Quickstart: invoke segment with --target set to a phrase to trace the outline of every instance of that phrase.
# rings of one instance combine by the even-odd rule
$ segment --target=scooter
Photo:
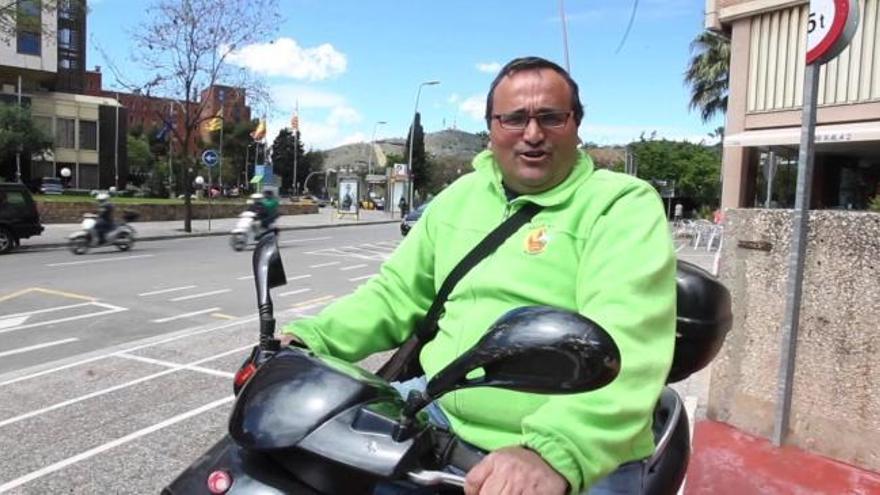
[[[106,233],[104,243],[99,242],[99,237],[96,230],[97,220],[97,215],[93,213],[84,213],[81,225],[81,230],[68,235],[68,247],[72,253],[79,255],[84,254],[91,248],[108,245],[112,245],[121,251],[127,251],[133,247],[136,236],[136,230],[127,223],[137,220],[138,214],[134,211],[124,211],[122,215],[122,221],[116,223],[111,231]]]
[[[274,224],[267,228],[263,228],[260,220],[255,212],[249,210],[241,213],[235,227],[231,230],[230,245],[236,251],[241,251],[247,247],[256,244],[257,240],[267,231],[275,228]]]
[[[274,337],[275,325],[270,290],[287,282],[273,231],[260,238],[253,257],[260,325],[260,341],[234,377],[233,390],[236,396],[227,435],[207,451],[163,490],[164,495],[204,493],[219,494],[308,494],[371,493],[377,484],[395,483],[410,486],[430,486],[439,493],[460,493],[465,481],[463,475],[488,453],[431,424],[420,410],[446,393],[466,388],[489,386],[540,394],[569,394],[597,390],[614,380],[620,368],[620,353],[612,338],[599,325],[575,312],[536,305],[512,310],[495,322],[477,344],[435,375],[424,392],[415,391],[403,398],[386,380],[355,365],[292,346],[282,347]],[[681,379],[704,367],[719,350],[731,322],[729,292],[708,273],[692,265],[679,265],[678,294],[689,301],[679,305],[679,336],[670,381]],[[654,433],[658,449],[648,462],[645,494],[674,494],[681,485],[689,458],[689,425],[679,396],[666,387],[655,410]]]

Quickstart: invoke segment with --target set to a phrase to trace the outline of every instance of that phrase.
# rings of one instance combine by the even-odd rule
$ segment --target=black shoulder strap
[[[414,335],[408,339],[382,367],[377,374],[388,380],[401,380],[423,373],[418,366],[418,355],[423,345],[434,338],[438,330],[438,322],[443,313],[446,300],[459,280],[483,259],[493,252],[509,237],[543,208],[535,203],[527,203],[491,232],[461,260],[445,279],[423,321],[416,330]]]
[[[492,253],[509,237],[523,225],[529,222],[542,207],[533,203],[527,203],[491,232],[461,260],[445,279],[432,304],[422,324],[417,330],[417,335],[422,342],[430,341],[437,334],[437,323],[443,314],[445,302],[458,282],[477,264]]]

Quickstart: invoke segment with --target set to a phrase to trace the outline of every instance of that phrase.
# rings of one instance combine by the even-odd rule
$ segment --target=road
[[[256,340],[253,285],[250,276],[250,252],[233,253],[222,237],[141,243],[130,254],[99,250],[78,258],[64,251],[23,253],[0,259],[4,283],[0,304],[0,493],[33,494],[155,493],[224,434],[232,400],[231,377]],[[333,300],[348,293],[378,271],[379,266],[401,240],[395,224],[300,231],[282,234],[282,254],[289,283],[274,292],[277,319],[282,322],[313,314]],[[679,255],[694,257],[705,266],[709,255],[683,248]]]

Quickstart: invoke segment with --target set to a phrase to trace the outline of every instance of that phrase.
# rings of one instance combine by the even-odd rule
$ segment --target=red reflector
[[[218,470],[213,472],[208,476],[207,485],[210,492],[215,495],[222,495],[228,491],[232,484],[232,478],[228,472],[222,470]]]
[[[248,363],[237,371],[234,378],[234,383],[235,387],[240,388],[252,377],[256,370],[256,366],[252,363]]]

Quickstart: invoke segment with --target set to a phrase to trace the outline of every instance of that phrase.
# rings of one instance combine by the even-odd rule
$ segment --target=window
[[[21,54],[31,55],[35,55],[39,56],[41,53],[41,38],[39,33],[24,31],[20,31],[17,36],[17,52]]]
[[[20,0],[18,3],[18,9],[16,18],[17,52],[23,54],[40,56],[41,52],[41,4],[40,0]]]
[[[79,148],[85,150],[97,150],[97,123],[94,121],[79,121]]]
[[[75,120],[66,118],[58,118],[56,123],[55,146],[61,148],[68,148],[72,149],[75,148]]]
[[[27,204],[22,192],[16,191],[6,191],[6,199],[9,204],[19,206]]]

